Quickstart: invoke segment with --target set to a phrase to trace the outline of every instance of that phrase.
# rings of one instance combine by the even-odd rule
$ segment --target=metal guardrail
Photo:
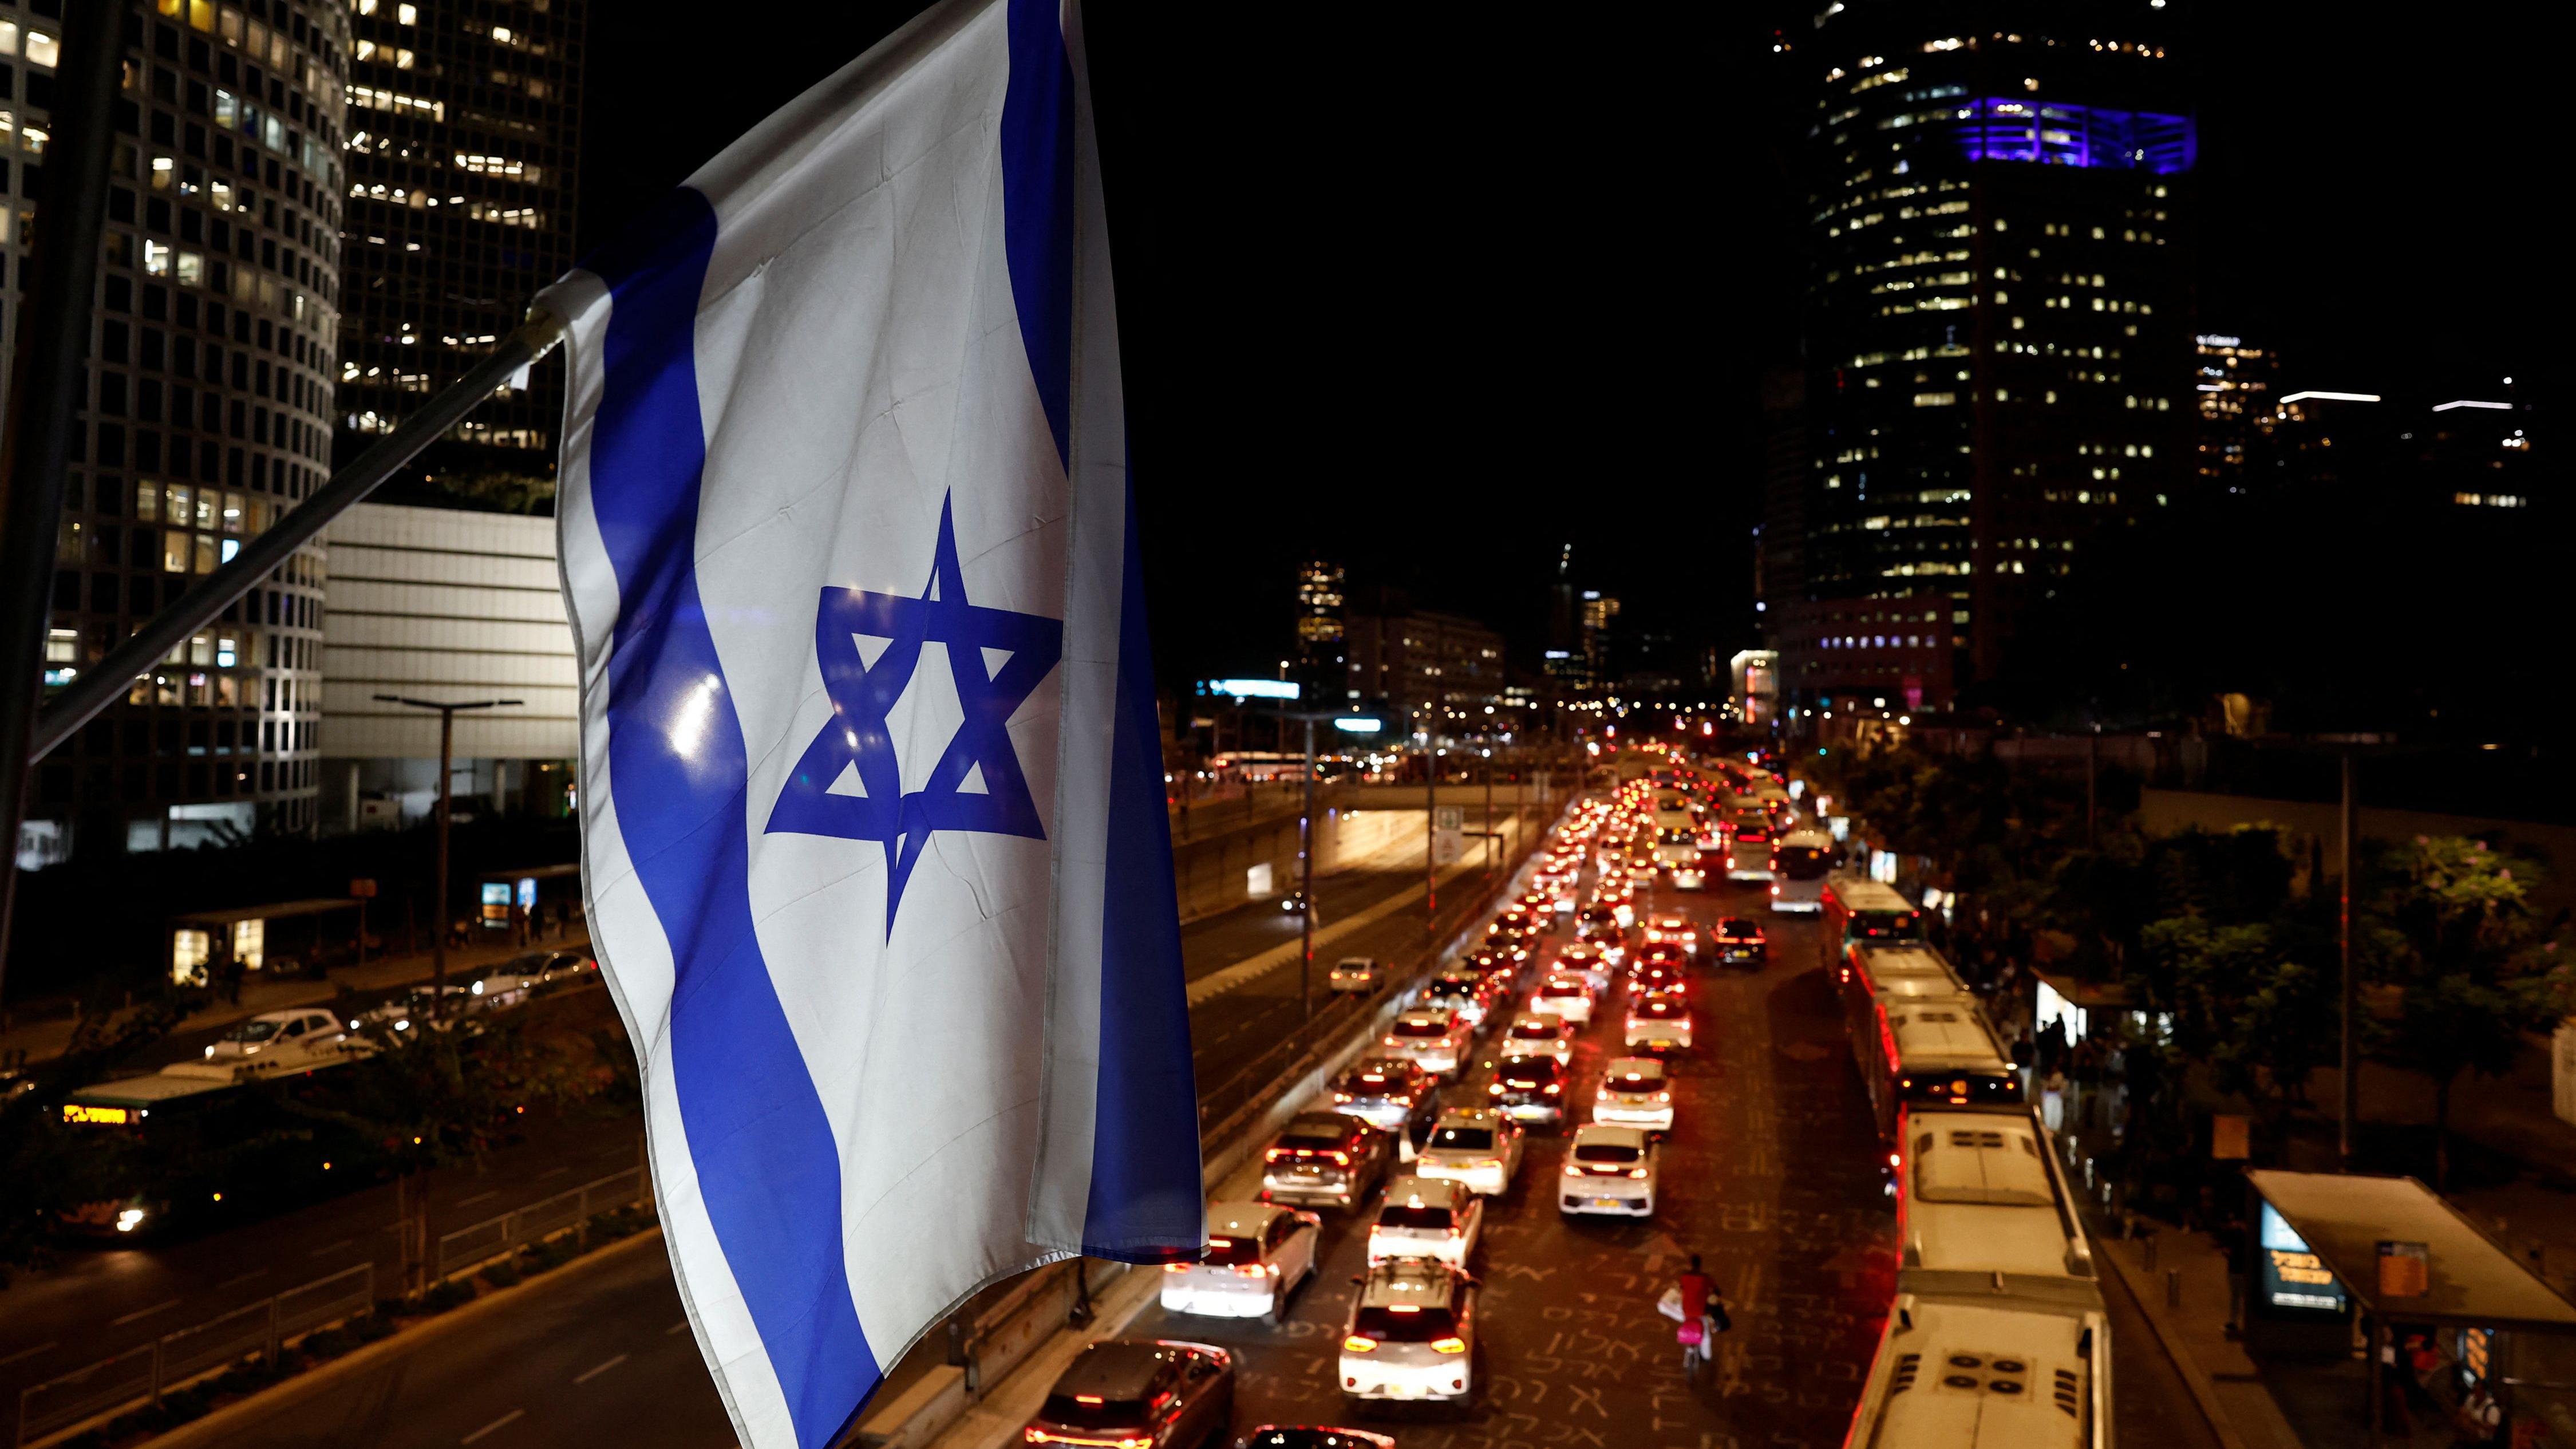
[[[67,1427],[130,1405],[151,1402],[192,1380],[254,1358],[274,1358],[287,1341],[371,1306],[376,1295],[373,1263],[362,1264],[155,1339],[20,1392],[14,1444],[22,1446]]]
[[[650,1203],[652,1192],[651,1178],[639,1165],[439,1237],[433,1254],[434,1276],[443,1279],[507,1255],[525,1245],[549,1238],[567,1229],[584,1230],[592,1215],[620,1207]]]

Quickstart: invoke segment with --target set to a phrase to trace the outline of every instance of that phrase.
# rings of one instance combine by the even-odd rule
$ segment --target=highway
[[[1840,1444],[1892,1289],[1894,1217],[1839,1012],[1819,971],[1813,922],[1773,917],[1769,967],[1696,976],[1698,1049],[1674,1060],[1677,1126],[1664,1148],[1660,1209],[1653,1221],[1563,1220],[1551,1204],[1563,1136],[1536,1131],[1514,1191],[1493,1205],[1483,1256],[1486,1390],[1470,1410],[1361,1411],[1344,1405],[1334,1386],[1333,1357],[1364,1252],[1365,1222],[1327,1216],[1325,1269],[1297,1298],[1285,1325],[1167,1317],[1150,1305],[1121,1334],[1187,1336],[1239,1351],[1238,1429],[1263,1421],[1353,1422],[1395,1433],[1407,1449],[1476,1449],[1547,1445],[1711,1449]],[[583,1265],[464,1330],[419,1345],[289,1410],[258,1416],[215,1442],[229,1447],[615,1444],[643,1449],[718,1449],[731,1435],[688,1333],[663,1254],[648,1242]],[[289,1267],[353,1215],[391,1216],[380,1190],[188,1245],[91,1254],[9,1291],[0,1339],[0,1388],[46,1376],[113,1346],[106,1319],[151,1308],[124,1329],[135,1337],[197,1317],[215,1299],[304,1280]],[[2216,1449],[2137,1311],[2111,1279],[2120,1432],[2134,1444]],[[1295,969],[1277,969],[1193,1008],[1202,1085],[1303,1018]],[[1714,1371],[1689,1385],[1654,1300],[1692,1251],[1702,1253],[1734,1310]],[[1264,902],[1192,925],[1184,937],[1193,982],[1294,939],[1294,917]],[[601,1165],[633,1161],[632,1123],[580,1128],[497,1156],[486,1178],[535,1196],[532,1177],[586,1147]],[[1319,882],[1318,907],[1328,926],[1419,885],[1419,846],[1409,861]],[[1425,932],[1419,899],[1318,952],[1318,959],[1418,945]],[[1702,921],[1761,909],[1760,887],[1716,884],[1706,894],[1661,892],[1640,902]],[[1605,1013],[1576,1046],[1576,1120],[1613,1045],[1615,1013]],[[1443,889],[1443,933],[1464,928],[1468,880]],[[280,1281],[222,1289],[215,1273],[254,1262]]]

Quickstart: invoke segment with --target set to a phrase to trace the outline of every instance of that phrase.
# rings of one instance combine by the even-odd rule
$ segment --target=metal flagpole
[[[32,273],[20,277],[25,289],[4,414],[0,414],[0,832],[0,974],[4,974],[19,841],[34,757],[27,741],[39,694],[65,477],[87,381],[92,303],[97,283],[114,132],[112,120],[123,74],[125,6],[92,0],[65,12],[55,82],[54,131],[40,204],[30,231]]]

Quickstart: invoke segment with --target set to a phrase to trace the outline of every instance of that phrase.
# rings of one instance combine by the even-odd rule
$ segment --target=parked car
[[[1288,1299],[1318,1268],[1321,1219],[1314,1214],[1264,1202],[1213,1204],[1207,1209],[1208,1243],[1198,1262],[1166,1264],[1160,1294],[1161,1306],[1168,1312],[1237,1318],[1260,1317],[1275,1323],[1282,1320]]]
[[[1176,1340],[1106,1340],[1090,1344],[1065,1370],[1021,1435],[1027,1445],[1124,1446],[1128,1449],[1193,1449],[1226,1429],[1232,1418],[1235,1378],[1233,1356],[1222,1347]]]

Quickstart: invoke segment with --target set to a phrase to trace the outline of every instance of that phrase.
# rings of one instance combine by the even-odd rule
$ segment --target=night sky
[[[1310,553],[1344,562],[1357,586],[1383,585],[1498,625],[1532,659],[1559,548],[1573,542],[1579,581],[1626,597],[1629,621],[1731,649],[1751,643],[1751,529],[1760,519],[1760,373],[1795,358],[1799,211],[1791,150],[1810,113],[1805,60],[1777,62],[1759,17],[1634,10],[1619,22],[1410,15],[1382,6],[1163,6],[1096,0],[1089,12],[1159,664],[1169,679],[1258,668],[1285,644],[1292,564]],[[2558,41],[2467,5],[2385,27],[2323,0],[2279,0],[2257,7],[2196,7],[2202,203],[2201,326],[2281,348],[2285,386],[2461,396],[2510,373],[2523,397],[2555,398],[2565,371],[2537,342],[2557,233],[2537,219],[2559,189],[2541,110]],[[914,4],[801,5],[799,21],[736,33],[793,39],[673,81],[671,48],[704,19],[656,6],[594,6],[588,43],[581,227],[591,246],[742,131],[910,16]],[[1799,5],[1776,23],[1812,35]]]

